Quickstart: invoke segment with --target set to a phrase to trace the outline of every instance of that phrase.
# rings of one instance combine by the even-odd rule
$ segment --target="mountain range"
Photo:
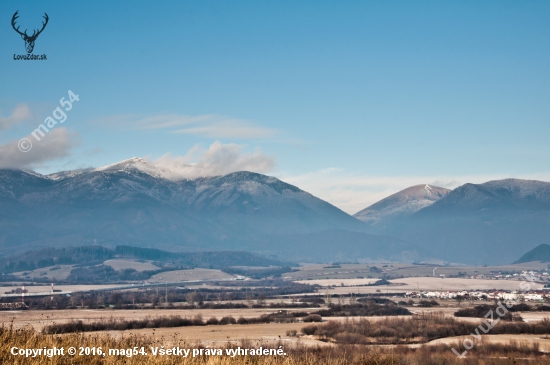
[[[515,179],[505,179],[478,184],[467,183],[443,194],[428,205],[415,211],[406,207],[412,204],[405,199],[387,199],[395,203],[387,206],[383,204],[384,200],[356,214],[360,218],[366,217],[363,212],[381,215],[378,220],[367,221],[372,233],[392,236],[417,245],[430,251],[433,256],[449,262],[476,264],[496,264],[511,263],[527,250],[550,240],[550,183],[546,182]],[[408,189],[394,195],[402,196]],[[421,197],[415,198],[422,202],[426,198]],[[391,214],[396,211],[402,214]],[[375,209],[381,205],[383,209]],[[411,205],[418,206],[419,202]]]
[[[342,260],[393,258],[399,259],[403,251],[407,257],[416,258],[421,250],[397,238],[368,234],[364,224],[334,206],[276,178],[249,172],[236,172],[227,175],[175,181],[164,178],[165,172],[141,158],[133,158],[119,163],[95,169],[67,171],[44,176],[31,171],[13,170],[0,170],[0,249],[2,253],[42,248],[99,244],[110,247],[125,245],[160,248],[173,251],[242,250],[266,254],[274,254],[284,260],[311,260],[332,261],[337,257]]]
[[[252,252],[263,255],[274,255],[282,260],[320,262],[375,260],[391,260],[409,262],[426,260],[474,264],[502,264],[512,262],[528,250],[548,241],[550,230],[550,183],[515,179],[492,181],[482,184],[466,184],[452,190],[425,184],[411,187],[390,196],[351,216],[332,205],[296,187],[270,176],[243,171],[220,176],[172,180],[167,172],[141,158],[133,158],[109,166],[60,172],[48,175],[22,170],[0,170],[0,254],[9,254],[48,247],[62,247],[99,244],[108,247],[125,245],[181,252],[215,250]]]

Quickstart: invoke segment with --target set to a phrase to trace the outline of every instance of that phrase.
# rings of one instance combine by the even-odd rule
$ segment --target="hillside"
[[[407,188],[392,195],[354,214],[354,217],[371,225],[381,225],[391,220],[411,215],[417,211],[430,205],[437,201],[446,195],[451,190],[426,184],[422,184]]]
[[[550,262],[550,245],[546,244],[541,244],[523,255],[523,256],[514,263],[522,263],[535,261],[546,262]]]
[[[283,267],[294,266],[295,264],[274,259],[251,254],[246,252],[230,251],[218,251],[196,252],[176,253],[159,250],[127,246],[118,246],[112,249],[100,246],[81,246],[77,247],[49,248],[38,250],[28,251],[0,258],[0,272],[11,273],[22,271],[29,271],[42,268],[53,267],[57,265],[71,265],[75,268],[87,267],[92,268],[103,265],[106,260],[115,259],[153,260],[163,271],[179,268],[205,268],[222,269],[232,266],[266,266]]]

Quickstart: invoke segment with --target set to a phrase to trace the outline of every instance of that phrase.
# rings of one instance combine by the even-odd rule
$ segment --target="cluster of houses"
[[[464,290],[462,291],[417,291],[407,292],[404,296],[411,298],[441,299],[464,300],[480,300],[491,301],[495,300],[514,301],[550,301],[550,291],[544,290],[532,290],[525,292],[519,290],[515,291],[497,290]]]
[[[415,298],[440,299],[463,300],[508,301],[550,301],[550,289],[546,283],[550,281],[550,277],[548,272],[542,271],[537,272],[533,271],[523,271],[520,273],[513,273],[507,274],[497,273],[493,273],[489,276],[485,275],[476,275],[469,277],[473,279],[481,279],[491,277],[498,279],[516,280],[518,283],[518,290],[496,290],[498,289],[486,290],[430,291],[412,291],[405,294],[406,297]],[[544,288],[539,290],[535,289],[531,290],[529,283],[546,284]]]
[[[529,277],[536,281],[545,282],[550,281],[550,276],[548,272],[541,270],[539,271],[522,271],[521,273],[517,272],[513,273],[491,272],[488,274],[478,274],[477,272],[469,277],[472,279],[488,279],[523,280],[528,277]]]

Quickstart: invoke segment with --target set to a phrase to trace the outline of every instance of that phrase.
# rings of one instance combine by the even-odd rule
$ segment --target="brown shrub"
[[[310,326],[303,327],[300,331],[306,335],[312,335],[316,334],[318,327],[315,325],[308,325]]]
[[[237,323],[238,324],[248,324],[248,320],[245,318],[241,316],[241,317],[238,318]]]
[[[211,317],[211,318],[207,320],[206,324],[211,325],[217,325],[219,324],[219,320],[215,317]]]
[[[322,322],[322,318],[320,315],[316,314],[310,314],[303,318],[303,322]]]
[[[222,317],[219,322],[220,325],[235,324],[236,322],[236,320],[231,316],[224,316],[226,317]]]

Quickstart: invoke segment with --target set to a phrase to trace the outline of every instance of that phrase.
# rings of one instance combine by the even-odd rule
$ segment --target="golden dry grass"
[[[160,269],[158,266],[152,264],[151,261],[140,262],[135,260],[111,259],[113,260],[106,260],[103,265],[110,266],[115,270],[134,269],[137,271],[151,271]]]
[[[157,274],[148,279],[147,282],[161,283],[170,282],[186,281],[201,280],[229,280],[234,278],[234,276],[230,274],[225,273],[220,270],[208,269],[193,269],[191,270],[180,270],[168,271]]]
[[[255,318],[265,314],[273,313],[275,309],[269,308],[235,308],[233,309],[160,309],[138,310],[118,310],[108,309],[98,310],[76,309],[41,311],[30,310],[12,311],[0,311],[0,323],[13,323],[15,327],[23,327],[29,325],[37,330],[41,330],[45,326],[54,323],[63,323],[81,320],[85,323],[113,318],[114,319],[143,319],[149,317],[155,317],[175,315],[183,317],[193,317],[200,315],[206,320],[212,317],[221,318],[227,316],[232,316],[236,319],[240,317],[249,318]],[[288,309],[289,313],[295,311],[300,312],[304,310],[302,307],[295,309]]]
[[[243,340],[239,345],[245,349],[270,348],[282,348],[283,356],[263,356],[247,355],[227,356],[224,349],[237,347],[229,344],[216,346],[224,354],[220,356],[153,356],[151,348],[165,346],[170,343],[185,349],[206,349],[201,343],[190,343],[174,334],[166,337],[162,336],[155,338],[140,336],[113,337],[106,334],[85,335],[81,334],[55,335],[42,335],[29,328],[15,329],[9,326],[2,326],[0,330],[0,364],[29,364],[33,365],[70,364],[85,365],[108,364],[146,364],[165,365],[174,364],[197,365],[357,365],[435,365],[444,364],[448,365],[531,364],[535,365],[550,364],[549,359],[535,347],[515,342],[503,345],[494,345],[479,343],[466,360],[459,359],[450,351],[451,347],[443,344],[412,349],[404,347],[338,346],[320,348],[292,347],[278,343],[273,346]],[[109,349],[143,349],[148,355],[125,356],[107,355],[72,356],[67,354],[69,347],[75,347],[78,353],[80,347],[96,348],[101,347],[103,352],[108,353]],[[64,348],[65,356],[50,357],[42,356],[31,358],[11,355],[12,347],[27,349],[55,348]]]
[[[382,293],[390,292],[388,293],[419,291],[438,291],[483,290],[499,289],[506,290],[518,290],[521,281],[515,280],[468,279],[466,278],[446,278],[442,279],[437,277],[415,277],[411,278],[391,279],[391,285],[369,286],[354,286],[359,279],[340,279],[335,282],[344,283],[344,287],[338,285],[334,288],[322,288],[322,293],[327,291],[331,294],[342,294],[359,293],[363,294],[374,293],[378,291]],[[334,279],[315,280],[315,282],[323,286],[333,285]],[[536,283],[531,287],[538,290],[542,289],[544,285]],[[306,280],[305,283],[314,281]]]
[[[512,341],[514,341],[531,345],[537,344],[542,351],[550,352],[550,337],[546,335],[524,334],[501,334],[495,335],[489,334],[483,336],[483,340],[487,343],[499,344],[506,344]],[[450,344],[454,344],[458,342],[462,343],[465,339],[473,337],[469,336],[454,336],[452,337],[442,338],[428,342],[427,345]]]
[[[57,266],[46,267],[28,271],[24,271],[13,273],[14,276],[34,278],[44,278],[60,280],[65,280],[69,275],[71,271],[74,267],[74,265],[55,265]]]

